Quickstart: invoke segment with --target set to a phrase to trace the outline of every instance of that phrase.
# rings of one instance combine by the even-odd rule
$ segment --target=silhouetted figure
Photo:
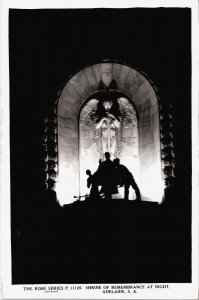
[[[99,182],[102,187],[100,193],[104,193],[106,199],[111,199],[111,195],[114,194],[118,193],[117,184],[118,179],[117,178],[117,171],[114,165],[113,161],[111,161],[109,152],[105,152],[105,161],[101,162],[98,169],[96,173],[98,174]]]
[[[90,197],[94,199],[95,197],[95,199],[99,197],[99,194],[97,181],[95,173],[92,175],[91,171],[88,169],[87,168],[86,173],[88,176],[87,183],[87,187],[90,188],[91,186],[90,193]]]
[[[141,196],[140,191],[131,172],[128,169],[128,168],[121,164],[120,165],[120,161],[117,157],[114,161],[114,164],[117,170],[118,170],[119,176],[119,184],[120,186],[124,186],[124,191],[125,195],[124,196],[126,200],[128,200],[129,194],[129,189],[131,185],[134,190],[135,190],[136,198],[137,200],[141,200]]]

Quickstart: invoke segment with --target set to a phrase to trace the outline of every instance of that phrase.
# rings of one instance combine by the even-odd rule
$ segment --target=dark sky
[[[170,9],[164,8],[158,9],[150,9],[138,8],[136,9],[107,9],[43,10],[10,10],[10,40],[11,62],[14,66],[14,74],[17,78],[16,84],[33,89],[49,90],[49,85],[58,86],[65,80],[68,74],[88,64],[107,58],[129,62],[134,66],[142,69],[152,77],[156,72],[169,74],[168,82],[173,80],[180,76],[183,70],[184,63],[186,63],[190,40],[189,35],[190,9]]]

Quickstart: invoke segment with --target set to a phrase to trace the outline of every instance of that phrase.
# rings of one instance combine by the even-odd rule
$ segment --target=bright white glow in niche
[[[61,206],[71,203],[75,201],[74,196],[89,194],[89,190],[87,187],[87,180],[86,169],[90,169],[93,174],[97,170],[98,166],[98,159],[93,160],[88,158],[88,159],[80,161],[80,182],[78,179],[79,175],[74,169],[72,165],[67,164],[62,164],[59,169],[59,180],[56,186],[56,189],[58,200]],[[142,179],[140,183],[140,169],[139,158],[135,158],[121,157],[121,164],[125,165],[132,173],[139,188],[141,192],[143,200],[161,203],[162,202],[163,194],[164,189],[163,182],[161,175],[160,163],[156,162],[150,167],[146,167],[145,171],[141,177]],[[113,199],[124,198],[124,188],[119,188],[119,193],[112,196]],[[136,198],[134,191],[130,186],[129,195],[129,200],[133,200]],[[79,183],[80,185],[80,194],[79,191]]]
[[[163,185],[163,181],[161,175],[161,173],[160,164],[156,163],[154,163],[154,165],[146,169],[144,174],[142,174],[142,184],[141,189],[142,199],[147,201],[158,202],[159,204],[162,203],[164,187]]]
[[[77,178],[77,174],[75,173],[73,168],[72,165],[67,166],[63,164],[59,168],[59,179],[56,186],[56,191],[58,200],[61,206],[71,203],[75,201],[74,196],[78,196],[79,195]]]

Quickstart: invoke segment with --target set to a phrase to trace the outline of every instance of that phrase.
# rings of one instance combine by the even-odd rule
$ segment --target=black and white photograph
[[[193,118],[192,113],[194,92],[192,87],[193,71],[193,9],[189,5],[165,6],[161,4],[155,7],[137,6],[119,8],[98,6],[91,8],[37,7],[33,8],[11,7],[8,11],[9,130],[9,183],[6,188],[10,190],[9,208],[10,240],[10,286],[20,289],[22,297],[93,298],[148,298],[171,297],[172,286],[191,286],[196,278],[193,255],[194,213],[197,209],[197,197],[193,197],[192,179],[193,171]],[[173,299],[179,294],[172,294]]]

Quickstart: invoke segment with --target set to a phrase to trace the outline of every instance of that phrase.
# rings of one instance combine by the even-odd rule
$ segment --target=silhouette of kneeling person
[[[93,198],[98,198],[99,196],[98,185],[95,177],[96,177],[94,172],[93,176],[91,172],[88,168],[86,171],[86,173],[88,176],[87,183],[87,187],[90,188],[91,188],[90,191],[90,197]]]
[[[120,161],[117,157],[114,161],[114,164],[115,166],[118,171],[120,180],[119,181],[120,186],[124,186],[124,191],[125,195],[124,196],[127,201],[129,197],[129,189],[131,185],[134,190],[135,190],[136,198],[137,200],[141,200],[141,196],[140,191],[131,172],[128,169],[128,168],[121,164],[120,165]]]
[[[118,193],[117,184],[117,171],[114,165],[113,161],[111,161],[109,152],[105,152],[105,161],[101,162],[97,171],[98,176],[100,184],[102,187],[100,191],[100,193],[104,193],[105,195],[105,199],[111,199],[111,195],[114,194]]]

